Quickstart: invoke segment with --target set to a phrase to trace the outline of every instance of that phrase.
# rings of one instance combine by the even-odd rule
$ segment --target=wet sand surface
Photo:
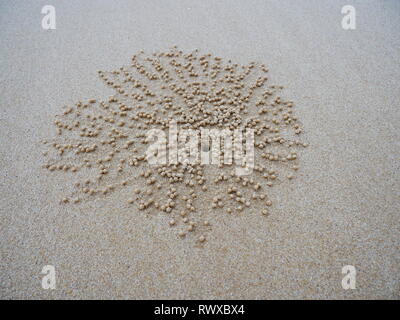
[[[41,8],[49,3],[42,1],[0,1],[0,138],[0,240],[0,297],[7,299],[81,299],[225,299],[311,299],[344,298],[399,299],[399,244],[399,120],[400,35],[399,2],[355,1],[348,3],[337,1],[205,1],[117,1],[51,1],[56,9],[56,30],[43,30]],[[126,64],[137,50],[163,51],[176,44],[185,51],[196,49],[244,64],[254,61],[266,63],[271,81],[285,86],[284,96],[296,102],[296,112],[305,128],[304,137],[310,145],[301,155],[299,175],[293,181],[276,186],[272,193],[274,208],[266,219],[260,219],[261,206],[239,215],[219,215],[214,217],[212,230],[202,248],[178,237],[167,226],[163,215],[146,215],[126,205],[118,193],[74,206],[59,205],[59,200],[71,187],[70,176],[48,174],[42,167],[43,161],[41,140],[54,135],[53,119],[63,106],[94,97],[104,99],[114,93],[98,77],[97,70],[112,70]],[[346,3],[356,7],[357,30],[343,30],[341,9]],[[55,291],[41,288],[41,271],[44,265],[55,265],[57,284]],[[354,265],[357,270],[356,290],[344,290],[341,285],[343,265]]]

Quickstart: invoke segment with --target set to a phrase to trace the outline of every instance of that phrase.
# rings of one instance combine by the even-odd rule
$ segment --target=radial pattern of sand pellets
[[[115,94],[105,99],[89,99],[64,108],[63,113],[56,116],[55,123],[57,133],[54,138],[43,141],[46,148],[44,167],[50,171],[70,175],[75,190],[59,201],[63,204],[71,205],[97,198],[105,198],[116,191],[128,196],[124,202],[139,212],[168,215],[169,226],[181,239],[192,238],[199,243],[206,241],[208,232],[212,231],[212,216],[218,214],[243,214],[256,202],[261,203],[260,217],[267,217],[273,206],[268,193],[274,185],[294,178],[299,167],[299,150],[308,145],[299,139],[303,129],[294,112],[293,101],[286,101],[279,95],[283,87],[275,85],[268,85],[268,70],[265,65],[253,62],[247,65],[240,65],[209,54],[200,54],[197,50],[186,54],[174,47],[168,51],[146,54],[142,51],[132,57],[131,64],[110,72],[99,71],[99,76],[109,86],[115,90]],[[159,128],[167,133],[173,121],[181,129],[193,129],[201,135],[202,129],[254,130],[254,166],[250,174],[238,176],[235,170],[236,164],[223,162],[224,151],[221,147],[220,164],[204,164],[198,159],[189,163],[172,163],[150,164],[145,156],[149,146],[148,131]],[[198,141],[199,152],[209,152],[210,146],[205,148],[200,137]],[[200,206],[204,199],[212,199]]]

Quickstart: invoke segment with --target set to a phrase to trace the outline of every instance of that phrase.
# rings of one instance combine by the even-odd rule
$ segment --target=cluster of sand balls
[[[57,116],[54,122],[57,133],[53,139],[44,140],[46,161],[43,167],[50,171],[70,174],[75,184],[73,192],[60,200],[63,204],[76,203],[106,196],[114,192],[130,195],[125,200],[127,206],[137,206],[138,210],[153,214],[159,213],[168,215],[169,225],[181,239],[192,237],[199,243],[206,241],[207,233],[212,226],[212,216],[217,213],[242,214],[256,201],[262,205],[261,216],[268,216],[272,203],[267,192],[276,184],[295,177],[298,169],[299,149],[308,146],[298,139],[303,130],[294,112],[293,101],[286,101],[279,95],[283,86],[268,85],[268,70],[265,65],[252,62],[247,65],[240,65],[209,54],[200,54],[197,50],[186,54],[174,47],[168,51],[146,54],[142,51],[132,57],[131,64],[110,72],[98,71],[100,78],[109,86],[115,90],[115,94],[103,100],[89,99],[64,108],[63,113]],[[147,147],[146,132],[154,128],[167,130],[171,120],[176,120],[180,128],[192,129],[209,128],[226,128],[232,130],[239,128],[252,128],[255,133],[255,165],[252,174],[247,176],[237,176],[232,165],[221,163],[217,166],[198,163],[150,165],[145,156]]]

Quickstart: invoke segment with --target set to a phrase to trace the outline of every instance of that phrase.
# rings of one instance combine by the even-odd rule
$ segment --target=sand
[[[305,299],[399,299],[399,158],[398,107],[400,66],[399,45],[399,2],[351,1],[357,11],[357,30],[346,31],[340,26],[342,1],[218,1],[137,1],[67,1],[52,1],[57,13],[57,29],[45,31],[41,26],[41,8],[49,2],[2,1],[0,5],[0,75],[1,79],[0,122],[0,203],[1,223],[0,296],[4,299],[125,299],[218,299],[284,299],[288,298]],[[187,241],[180,241],[165,225],[165,216],[145,216],[121,203],[118,194],[77,206],[60,206],[58,200],[71,186],[67,176],[54,176],[42,169],[43,159],[40,140],[53,134],[52,118],[64,106],[85,98],[106,97],[113,92],[98,79],[97,70],[111,70],[125,64],[137,50],[164,50],[175,44],[187,52],[195,48],[244,63],[255,60],[267,63],[272,81],[285,86],[285,96],[295,101],[310,146],[302,155],[299,176],[291,182],[276,187],[273,194],[274,210],[266,220],[255,213],[217,216],[206,245],[197,247]],[[354,265],[357,270],[356,290],[344,290],[341,285],[343,265]],[[41,285],[43,265],[55,265],[57,284],[55,290],[44,290]]]

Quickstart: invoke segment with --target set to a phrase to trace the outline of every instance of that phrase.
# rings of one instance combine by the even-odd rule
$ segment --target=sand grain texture
[[[0,138],[0,214],[0,296],[7,299],[102,298],[236,298],[257,299],[280,298],[338,298],[399,299],[399,230],[399,116],[400,38],[398,34],[400,5],[397,1],[354,1],[347,3],[336,1],[218,1],[151,1],[119,1],[117,5],[107,1],[53,1],[57,14],[57,30],[46,31],[41,28],[41,7],[49,3],[42,1],[0,1]],[[47,174],[41,167],[43,161],[39,141],[53,133],[52,119],[62,106],[87,98],[108,96],[114,93],[98,80],[97,70],[111,70],[125,64],[132,54],[143,48],[147,51],[164,50],[175,43],[186,52],[196,48],[245,64],[254,60],[267,63],[273,83],[285,85],[285,97],[296,101],[296,111],[306,130],[305,135],[310,145],[302,157],[300,175],[291,182],[276,187],[274,213],[264,220],[258,215],[236,216],[221,215],[215,222],[206,245],[200,249],[178,239],[166,226],[164,217],[138,215],[120,201],[116,192],[104,201],[93,201],[77,206],[60,206],[58,201],[67,190],[70,182]],[[346,31],[341,28],[341,6],[353,4],[357,11],[357,30]],[[341,286],[341,267],[348,264],[357,267],[357,289],[345,291]],[[57,273],[57,290],[41,289],[41,268],[48,264],[54,265]]]

